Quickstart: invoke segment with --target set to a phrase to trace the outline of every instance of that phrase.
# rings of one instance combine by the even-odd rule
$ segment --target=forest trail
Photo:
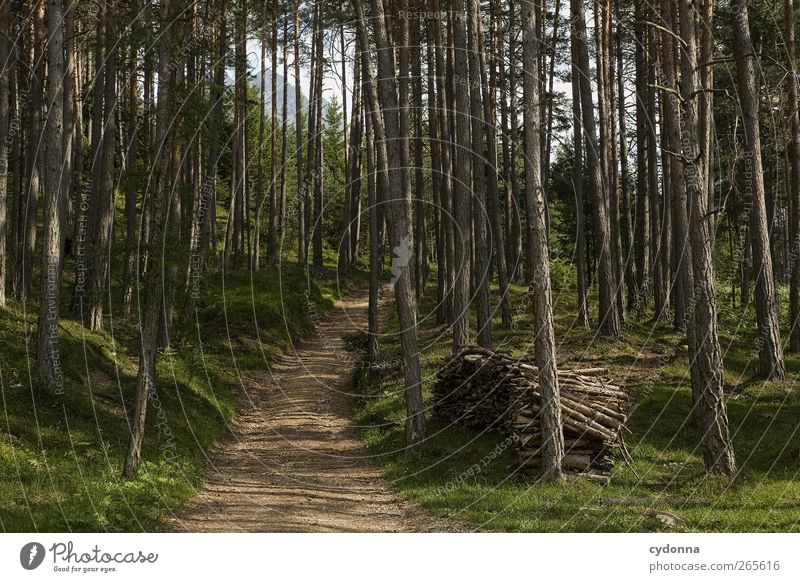
[[[368,291],[359,290],[338,301],[331,309],[315,318],[315,328],[259,377],[248,379],[244,403],[226,435],[210,452],[208,476],[197,497],[167,521],[164,528],[174,531],[215,532],[394,532],[453,531],[463,529],[451,521],[433,517],[401,498],[383,477],[379,468],[369,459],[351,419],[351,388],[354,371],[360,356],[345,349],[343,335],[367,328]]]

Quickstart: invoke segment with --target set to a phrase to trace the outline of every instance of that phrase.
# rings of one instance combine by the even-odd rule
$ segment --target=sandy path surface
[[[367,328],[367,292],[359,291],[340,301],[330,310],[317,318],[315,329],[302,342],[296,343],[294,352],[285,354],[259,377],[253,378],[247,387],[246,403],[232,423],[229,434],[212,448],[207,479],[195,500],[177,512],[165,525],[166,530],[178,531],[235,532],[391,532],[454,531],[462,529],[455,523],[433,517],[400,497],[368,457],[350,417],[351,405],[350,389],[357,356],[345,350],[341,335]]]

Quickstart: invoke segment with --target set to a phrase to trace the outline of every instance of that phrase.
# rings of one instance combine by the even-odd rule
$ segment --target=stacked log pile
[[[538,382],[538,369],[527,360],[514,359],[508,354],[468,346],[440,369],[433,390],[434,401],[433,410],[436,417],[459,425],[482,428],[493,427],[515,435],[521,469],[528,472],[538,472],[541,466],[542,433],[539,418],[541,407],[541,395]],[[608,370],[602,368],[558,370],[565,447],[564,470],[585,473],[602,481],[613,466],[613,450],[619,448],[627,455],[621,433],[628,416],[629,398],[622,389],[608,380]]]

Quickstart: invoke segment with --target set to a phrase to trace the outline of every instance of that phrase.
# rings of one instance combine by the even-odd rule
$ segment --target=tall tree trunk
[[[6,306],[7,244],[8,170],[10,165],[11,149],[9,145],[13,139],[9,134],[9,118],[11,63],[9,42],[12,26],[11,18],[10,1],[0,2],[0,61],[2,69],[0,76],[0,307]]]
[[[272,5],[272,32],[270,49],[271,53],[271,102],[270,173],[269,209],[267,240],[267,261],[273,266],[277,261],[278,250],[277,233],[277,182],[277,105],[278,27],[277,2],[273,0]]]
[[[33,270],[33,264],[36,252],[38,200],[41,188],[40,174],[42,163],[40,152],[40,136],[42,132],[42,98],[44,91],[45,60],[44,56],[45,38],[45,0],[33,0],[31,13],[33,30],[32,34],[29,97],[25,130],[26,139],[25,172],[23,183],[26,201],[22,217],[23,226],[20,259],[17,269],[18,276],[17,298],[24,301],[31,298]]]
[[[356,52],[354,56],[354,66],[353,102],[350,135],[350,151],[348,160],[351,167],[350,172],[349,195],[350,213],[350,254],[349,261],[351,268],[356,265],[359,255],[359,243],[361,236],[361,196],[362,174],[362,143],[364,128],[364,100],[362,96],[361,68],[361,61],[363,57],[363,51],[357,38],[356,40]]]
[[[470,83],[461,81],[455,91],[455,103],[454,112],[456,123],[456,132],[455,141],[457,145],[454,168],[454,190],[453,205],[454,225],[457,230],[455,237],[454,267],[456,271],[453,295],[453,350],[457,351],[469,343],[469,297],[471,275],[470,268],[471,233],[469,212],[472,177],[471,168],[471,141],[469,117],[470,105]],[[468,51],[465,18],[465,0],[453,0],[451,4],[453,28],[452,42],[454,49],[453,79],[468,80]]]
[[[200,235],[197,251],[196,269],[198,277],[206,265],[206,254],[209,248],[209,239],[217,240],[214,228],[216,221],[216,209],[217,171],[220,154],[220,139],[223,129],[224,111],[223,106],[227,45],[227,21],[226,16],[227,0],[218,0],[216,8],[220,17],[216,35],[216,48],[214,56],[213,76],[209,94],[209,135],[203,185],[201,189],[201,200],[198,212],[201,217]],[[196,298],[197,289],[194,296],[189,297]]]
[[[410,270],[413,241],[410,222],[411,208],[409,181],[403,180],[402,153],[403,141],[398,139],[399,129],[397,85],[395,78],[395,71],[386,31],[386,24],[382,0],[372,0],[372,8],[375,42],[379,68],[378,81],[373,73],[370,59],[363,59],[368,69],[365,78],[369,80],[370,113],[378,152],[378,189],[386,192],[386,203],[391,244],[396,257],[393,261],[393,271],[396,277],[394,287],[401,333],[401,347],[404,363],[406,414],[406,442],[410,447],[425,439],[425,421],[417,342],[416,305]],[[368,48],[366,16],[360,0],[352,0],[357,16],[362,46]],[[408,8],[405,2],[399,9]],[[381,188],[381,180],[386,188]]]
[[[386,170],[382,167],[378,168],[375,159],[375,141],[369,93],[372,80],[369,76],[367,58],[359,62],[363,72],[364,114],[365,120],[366,140],[367,182],[369,222],[368,226],[369,232],[369,274],[368,325],[368,361],[373,364],[379,359],[379,279],[381,274],[382,248],[382,236],[379,237],[379,224],[383,219],[381,208],[379,204],[377,181],[377,172]],[[365,47],[359,34],[357,44],[359,48]],[[385,179],[380,180],[385,184]]]
[[[414,161],[414,192],[413,196],[414,204],[414,222],[415,240],[417,247],[415,267],[415,288],[418,302],[424,295],[425,287],[427,283],[429,266],[429,252],[427,236],[424,167],[424,153],[422,87],[422,53],[420,41],[420,30],[421,22],[419,17],[416,15],[410,19],[410,27],[409,42],[413,50],[411,61],[412,108],[414,131],[414,145],[413,149]]]
[[[317,16],[316,46],[315,113],[316,120],[314,138],[315,142],[314,149],[314,164],[313,231],[312,243],[313,249],[313,265],[318,268],[322,268],[323,262],[323,207],[324,159],[323,144],[324,122],[322,116],[322,99],[324,61],[323,56],[324,33],[323,18],[323,9],[320,4]]]
[[[493,243],[494,263],[497,269],[500,299],[501,321],[503,326],[510,327],[513,322],[511,303],[508,288],[508,276],[505,251],[505,243],[501,221],[499,203],[498,164],[496,126],[496,103],[497,99],[496,88],[497,84],[496,75],[496,12],[492,12],[490,40],[490,71],[487,82],[485,51],[482,43],[479,52],[483,103],[484,123],[483,127],[486,134],[487,150],[487,190],[489,221]],[[478,19],[479,32],[480,34],[480,19]]]
[[[137,199],[138,174],[137,169],[139,136],[138,110],[139,100],[137,76],[138,64],[138,45],[132,36],[130,49],[131,53],[129,61],[127,85],[128,93],[127,113],[128,139],[125,160],[125,206],[126,228],[126,279],[123,297],[123,317],[130,317],[133,305],[134,286],[138,278],[138,267],[136,243]],[[138,33],[138,24],[134,24],[136,29]]]
[[[651,264],[650,247],[650,206],[648,192],[648,176],[647,141],[649,119],[646,106],[647,96],[647,63],[646,50],[647,36],[646,29],[645,0],[636,0],[634,17],[636,78],[636,126],[637,166],[634,244],[636,260],[636,285],[635,300],[632,307],[637,310],[645,305],[650,295],[652,281],[650,268]]]
[[[745,203],[749,208],[750,229],[756,299],[756,312],[759,331],[758,342],[760,374],[767,379],[783,379],[786,375],[779,326],[769,232],[765,201],[765,190],[761,152],[760,126],[758,116],[758,102],[753,60],[755,54],[751,39],[746,0],[735,0],[733,17],[734,39],[734,53],[736,62],[738,93],[743,119],[745,150],[744,187]]]
[[[577,277],[577,325],[588,329],[590,325],[588,315],[586,245],[583,184],[584,180],[582,114],[580,92],[580,84],[587,81],[582,76],[573,51],[572,58],[572,102],[574,158],[572,183],[575,194],[576,227],[575,257]],[[571,33],[571,42],[576,42],[574,28]]]
[[[624,262],[624,279],[627,292],[626,299],[626,305],[629,309],[635,305],[637,289],[635,263],[633,252],[633,230],[631,222],[631,205],[629,160],[628,155],[627,126],[624,65],[623,60],[623,33],[625,24],[622,19],[620,12],[620,6],[617,2],[617,39],[616,44],[618,112],[620,174],[620,233],[622,258]]]
[[[681,116],[676,65],[676,43],[674,39],[677,15],[674,0],[661,0],[660,21],[662,28],[660,58],[663,78],[661,127],[662,135],[662,149],[669,157],[665,166],[664,184],[669,184],[670,193],[669,197],[670,203],[664,210],[671,214],[671,229],[674,234],[671,253],[674,258],[674,294],[675,298],[674,329],[691,331],[691,327],[686,327],[687,292],[691,295],[692,284],[687,284],[687,277],[691,283],[690,260],[690,248],[688,244],[688,227],[686,209],[686,194],[683,185],[683,175],[680,160],[676,157],[681,150]]]
[[[260,271],[261,243],[261,228],[264,205],[264,161],[266,100],[266,73],[265,34],[263,31],[259,38],[260,48],[259,103],[258,143],[255,194],[256,206],[253,242],[253,258],[251,269],[255,271]]]
[[[131,441],[124,465],[123,474],[126,479],[134,479],[140,465],[148,398],[156,396],[156,364],[159,323],[162,318],[162,303],[163,283],[162,256],[161,252],[152,252],[149,260],[150,265],[145,275],[141,330],[141,345],[134,412],[131,430]],[[170,125],[174,114],[175,71],[172,63],[173,41],[173,20],[176,8],[171,0],[160,0],[160,15],[161,31],[158,38],[159,66],[156,136],[157,143],[164,144],[159,150],[153,193],[153,227],[152,240],[162,245],[165,232],[167,206],[171,181],[170,170],[172,153]]]
[[[300,73],[300,45],[299,0],[295,0],[294,11],[294,69],[295,103],[296,180],[297,184],[298,218],[297,228],[298,232],[298,263],[304,266],[307,262],[307,234],[305,217],[307,205],[307,192],[305,179],[303,171],[303,131],[302,108],[302,97]]]
[[[710,472],[732,475],[736,470],[733,449],[729,433],[726,407],[723,387],[724,383],[722,354],[718,337],[713,256],[710,235],[706,173],[707,156],[699,147],[701,140],[699,121],[699,97],[701,90],[697,59],[698,46],[694,7],[688,3],[680,2],[681,37],[685,43],[681,54],[682,96],[685,104],[683,149],[684,171],[689,207],[689,227],[691,244],[694,288],[692,299],[694,303],[690,325],[694,326],[696,352],[690,355],[696,363],[692,370],[696,384],[701,390],[697,404],[705,467]]]
[[[438,114],[437,150],[440,160],[441,192],[440,196],[441,210],[441,232],[436,234],[442,238],[438,268],[442,273],[442,283],[440,305],[437,320],[441,323],[451,323],[453,316],[453,296],[455,281],[455,268],[453,264],[454,252],[454,234],[455,228],[452,203],[453,199],[453,158],[451,154],[451,135],[449,120],[447,85],[444,81],[448,70],[445,64],[440,15],[439,0],[432,0],[433,11],[437,17],[430,19],[428,27],[428,43],[433,45],[435,64],[435,79],[436,107]]]
[[[650,248],[653,298],[654,302],[654,320],[664,319],[668,311],[667,276],[663,269],[665,252],[663,247],[664,227],[661,209],[658,164],[658,142],[655,121],[658,117],[657,112],[658,106],[656,88],[658,81],[657,57],[658,51],[655,27],[647,26],[647,73],[646,110],[649,121],[647,125],[647,170],[650,217]],[[652,8],[648,5],[647,18],[652,19]]]
[[[598,271],[600,303],[598,317],[598,325],[600,332],[606,335],[615,336],[620,333],[620,318],[616,296],[615,273],[611,253],[611,236],[608,205],[603,189],[604,185],[598,155],[597,138],[591,85],[589,81],[590,70],[588,44],[586,38],[586,25],[583,4],[577,0],[572,0],[572,10],[575,35],[573,46],[582,81],[580,85],[583,126],[586,143],[587,166],[593,205],[593,212],[597,250]]]
[[[798,101],[798,94],[794,0],[784,0],[784,33],[786,40],[787,68],[789,72],[786,76],[790,125],[789,146],[789,206],[790,210],[789,227],[790,252],[789,256],[790,280],[790,291],[789,310],[790,322],[789,349],[793,352],[800,352],[800,113]]]
[[[556,480],[561,478],[564,447],[561,419],[560,394],[556,365],[555,343],[550,281],[549,254],[545,215],[545,202],[541,179],[539,127],[540,118],[539,109],[542,105],[539,98],[538,64],[540,47],[537,35],[536,11],[532,2],[524,2],[522,6],[523,40],[523,84],[525,144],[525,190],[528,224],[528,246],[531,274],[529,284],[533,297],[534,349],[534,359],[539,371],[539,382],[541,391],[542,455],[543,472],[546,478]]]
[[[480,8],[478,0],[468,0],[467,8],[468,14],[468,54],[469,68],[472,175],[472,193],[475,260],[477,328],[477,342],[481,347],[490,348],[492,344],[492,324],[490,300],[490,253],[492,249],[492,240],[488,233],[486,205],[486,170],[485,166],[483,109],[481,99],[482,76],[480,58]]]
[[[103,65],[103,102],[102,131],[98,178],[92,222],[91,260],[87,285],[88,301],[87,326],[93,330],[103,329],[103,307],[108,283],[110,254],[114,213],[114,153],[116,142],[116,97],[117,53],[115,47],[117,40],[115,22],[115,8],[113,0],[106,0],[103,16],[106,49]]]
[[[63,380],[59,349],[59,323],[60,313],[61,263],[64,234],[63,223],[65,218],[61,202],[67,191],[69,179],[65,172],[64,162],[71,157],[71,152],[65,149],[63,120],[64,114],[63,88],[65,80],[69,83],[71,79],[64,77],[64,33],[63,28],[64,10],[62,0],[47,0],[47,48],[48,68],[46,92],[48,114],[44,130],[46,150],[42,276],[37,333],[37,363],[36,376],[39,386],[49,394],[58,394],[62,392]]]
[[[341,223],[342,233],[339,243],[339,250],[337,264],[337,270],[340,276],[346,274],[349,268],[351,239],[350,234],[350,213],[349,188],[351,178],[349,160],[350,155],[348,137],[347,92],[346,67],[346,46],[344,26],[340,26],[341,71],[342,109],[342,118],[344,170],[344,176],[343,201],[341,211]]]
[[[285,230],[287,195],[288,184],[287,177],[288,133],[288,90],[289,86],[288,77],[288,47],[289,43],[288,28],[289,16],[285,14],[283,26],[283,79],[281,113],[281,157],[280,192],[278,208],[277,229],[277,235],[279,243],[279,249],[282,249],[285,235]]]

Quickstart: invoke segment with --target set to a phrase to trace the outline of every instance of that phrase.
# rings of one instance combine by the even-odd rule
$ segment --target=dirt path
[[[318,318],[315,330],[296,346],[294,353],[285,354],[247,388],[247,403],[232,423],[230,434],[212,449],[207,480],[197,498],[167,522],[166,529],[176,531],[364,532],[453,531],[460,528],[448,521],[435,518],[400,498],[369,458],[350,419],[351,403],[349,394],[356,358],[344,349],[342,335],[367,327],[367,293],[361,291],[350,295]]]

